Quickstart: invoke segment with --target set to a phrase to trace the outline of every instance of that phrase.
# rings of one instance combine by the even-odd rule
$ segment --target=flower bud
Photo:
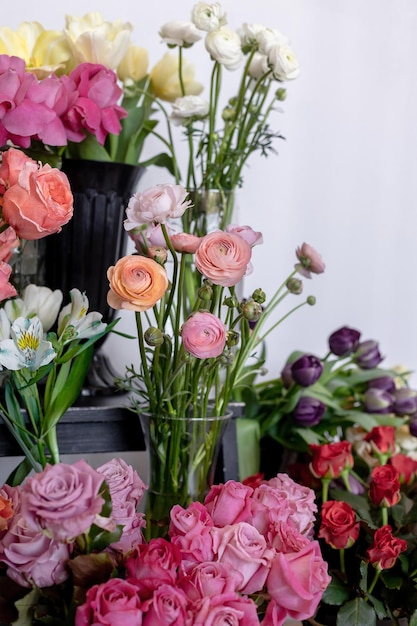
[[[225,107],[222,112],[222,117],[223,121],[227,122],[231,121],[235,121],[236,117],[236,109],[231,107]]]
[[[155,327],[149,327],[144,334],[144,338],[146,343],[151,346],[159,346],[163,344],[164,340],[164,336],[163,332],[159,329]]]
[[[278,101],[283,101],[286,99],[287,93],[287,92],[285,88],[278,88],[275,94]]]
[[[227,333],[226,344],[228,347],[232,347],[238,345],[240,337],[240,335],[238,332],[231,330],[230,329]]]
[[[260,288],[257,288],[252,294],[252,299],[256,302],[260,304],[262,304],[264,303],[266,299],[266,295],[264,291]]]
[[[294,384],[294,380],[291,373],[292,363],[288,362],[284,367],[281,372],[281,377],[280,375],[283,384],[285,388],[289,388]]]
[[[399,389],[394,392],[394,407],[393,409],[396,415],[401,417],[403,416],[412,415],[417,412],[417,392],[408,388],[404,387]]]
[[[291,374],[294,382],[301,386],[306,387],[313,385],[321,376],[323,369],[323,364],[319,358],[310,354],[305,354],[292,363],[291,368]]]
[[[358,366],[362,369],[372,369],[376,367],[383,359],[379,351],[379,347],[378,343],[374,340],[368,340],[358,344],[358,346],[354,355],[354,359]]]
[[[241,304],[241,308],[244,318],[251,322],[257,322],[262,314],[262,306],[257,302],[251,299]]]
[[[307,396],[302,396],[298,402],[293,412],[294,421],[300,426],[307,427],[311,427],[317,425],[320,421],[326,409],[326,405],[317,399]]]
[[[227,367],[231,366],[233,364],[234,356],[232,352],[228,351],[225,350],[218,358],[219,358],[219,362],[223,365]]]
[[[148,256],[154,260],[158,263],[163,266],[166,263],[168,254],[167,249],[160,246],[149,246],[148,251]]]
[[[366,412],[369,413],[386,414],[392,412],[394,404],[394,399],[392,395],[388,392],[382,389],[374,388],[369,388],[365,393],[363,397],[363,405]]]
[[[232,295],[234,296],[229,296],[225,298],[224,297],[223,303],[224,305],[229,307],[230,308],[235,308],[239,306],[239,303],[236,297],[237,296]]]
[[[198,292],[198,296],[201,300],[205,301],[209,301],[212,299],[213,295],[213,289],[211,284],[205,281],[203,285],[199,288]]]
[[[387,376],[382,376],[369,381],[368,384],[368,388],[374,388],[383,389],[390,393],[394,393],[396,388],[395,381],[393,377],[386,375]]]
[[[297,295],[301,294],[303,289],[303,284],[301,280],[297,278],[293,277],[294,278],[290,278],[286,283],[286,286],[289,292],[290,292]]]
[[[345,326],[333,332],[330,336],[328,341],[331,352],[337,356],[347,356],[355,351],[358,345],[361,333],[355,329]]]
[[[308,296],[306,301],[308,305],[313,306],[316,304],[316,299],[315,297],[310,295],[311,296]]]

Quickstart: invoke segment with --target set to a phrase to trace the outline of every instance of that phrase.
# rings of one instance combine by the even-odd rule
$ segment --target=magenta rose
[[[195,264],[199,272],[213,283],[220,286],[228,287],[236,285],[244,276],[251,259],[251,246],[240,236],[234,233],[225,233],[218,230],[203,237],[195,254]]]
[[[226,483],[212,486],[205,499],[204,504],[212,519],[215,525],[219,527],[249,520],[251,515],[251,497],[253,493],[253,489],[237,481],[229,480]]]
[[[97,626],[106,624],[114,626],[141,626],[143,613],[142,610],[142,604],[138,595],[138,591],[136,586],[130,582],[117,578],[112,578],[100,585],[95,585],[87,591],[86,599],[85,603],[77,608],[75,618],[75,626]]]
[[[236,591],[241,581],[241,577],[239,573],[234,571],[226,565],[219,562],[203,562],[196,565],[185,575],[179,581],[179,585],[185,592],[188,598],[193,602],[209,597]]]
[[[170,522],[169,533],[171,538],[177,535],[196,536],[215,525],[205,506],[199,502],[193,502],[185,509],[179,505],[174,505],[170,512]]]
[[[207,597],[198,605],[192,618],[192,626],[259,626],[259,622],[256,604],[250,599],[239,595],[235,593],[225,593],[217,596]]]
[[[128,578],[134,580],[140,587],[142,597],[149,597],[156,588],[161,584],[173,584],[177,581],[178,572],[182,559],[181,552],[177,546],[162,538],[153,539],[147,544],[138,545],[126,561],[126,569]]]
[[[206,311],[198,311],[190,316],[184,323],[181,328],[181,335],[184,347],[187,351],[198,359],[213,358],[220,356],[222,353],[226,343],[227,328],[222,321],[218,317],[211,313]]]
[[[310,543],[310,540],[303,534],[302,534],[289,523],[278,521],[269,525],[268,530],[266,534],[266,538],[269,546],[274,548],[278,552],[282,552],[286,553],[293,552],[299,552],[302,548]]]
[[[28,478],[21,491],[21,511],[31,528],[42,530],[51,537],[59,541],[70,541],[82,533],[87,532],[93,523],[103,525],[98,518],[104,504],[104,500],[100,493],[100,489],[103,482],[103,475],[99,473],[88,465],[83,459],[71,465],[62,463],[51,465],[47,464],[44,470]]]
[[[126,212],[127,218],[124,223],[124,227],[128,232],[145,224],[166,223],[167,219],[181,217],[187,208],[190,206],[191,202],[186,200],[187,192],[183,186],[171,184],[160,184],[147,189],[143,192],[139,192],[135,194],[130,198]]]
[[[263,588],[271,561],[275,554],[275,550],[268,548],[266,540],[252,525],[245,522],[240,523],[226,526],[222,528],[213,528],[211,532],[213,539],[213,548],[215,555],[215,559],[231,568],[241,575],[241,581],[237,590],[250,594]]]
[[[170,626],[175,624],[175,626],[186,626],[186,611],[188,600],[186,595],[183,590],[171,585],[166,584],[162,584],[154,591],[151,601],[145,605],[147,609],[143,619],[143,626]]]
[[[266,584],[268,592],[281,610],[286,612],[287,616],[296,620],[303,620],[313,616],[324,592],[331,580],[327,570],[327,565],[322,557],[318,541],[312,541],[307,545],[302,547],[300,551],[289,553],[277,553],[272,561]]]

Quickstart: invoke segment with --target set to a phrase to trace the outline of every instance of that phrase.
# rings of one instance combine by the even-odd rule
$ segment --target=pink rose
[[[193,502],[185,509],[179,505],[174,505],[170,512],[170,522],[169,533],[171,538],[177,535],[197,536],[206,530],[214,526],[214,524],[205,506],[199,502]]]
[[[73,212],[73,198],[67,176],[59,170],[48,165],[39,166],[30,162],[26,162],[18,177],[18,181],[7,189],[3,197],[3,218],[9,225],[13,227],[19,237],[29,240],[39,239],[60,231],[62,226],[71,219]]]
[[[8,565],[7,575],[21,586],[28,587],[35,585],[41,588],[59,584],[67,579],[69,572],[66,565],[70,557],[71,549],[70,544],[60,543],[50,538],[40,530],[30,527],[23,515],[18,513],[14,517],[8,530],[2,538],[0,552],[0,560]]]
[[[86,599],[85,603],[77,608],[75,618],[75,626],[98,626],[101,624],[110,624],[113,626],[142,626],[142,605],[138,593],[137,587],[128,581],[117,578],[112,578],[100,585],[95,585],[87,591]]]
[[[135,580],[138,585],[140,585],[142,594],[148,596],[157,587],[161,584],[172,584],[176,582],[179,568],[181,563],[182,557],[181,553],[178,547],[162,538],[157,539],[153,539],[147,544],[143,544],[136,547],[125,563],[128,577]]]
[[[251,599],[241,596],[235,593],[225,593],[220,595],[207,597],[203,599],[196,609],[192,619],[192,626],[259,626],[259,622],[256,605]]]
[[[269,525],[266,537],[269,546],[274,548],[278,552],[282,552],[286,553],[291,552],[299,552],[302,548],[310,543],[309,539],[298,531],[291,525],[285,522],[278,521]]]
[[[325,265],[320,255],[313,247],[306,243],[303,243],[302,246],[297,248],[296,255],[300,262],[301,263],[294,265],[300,274],[307,278],[311,278],[312,273],[318,274],[323,273],[325,269]]]
[[[136,547],[144,542],[143,530],[146,526],[146,522],[144,514],[140,512],[135,512],[129,517],[124,516],[119,519],[114,513],[112,517],[117,524],[122,524],[123,527],[121,536],[117,542],[113,542],[109,547],[113,550],[121,553],[125,555],[133,551]],[[120,508],[117,513],[121,513]]]
[[[249,520],[251,513],[251,497],[253,493],[253,488],[236,481],[230,480],[223,484],[212,486],[204,501],[205,506],[212,518],[215,525],[219,527]]]
[[[224,324],[218,317],[211,313],[206,311],[197,311],[188,318],[181,327],[180,331],[184,347],[188,352],[197,358],[201,359],[218,357],[222,353],[226,343],[227,328]]]
[[[9,281],[12,269],[10,265],[9,265],[3,261],[0,261],[0,302],[9,298],[16,296],[17,292],[15,288]]]
[[[179,581],[179,585],[185,592],[190,601],[195,602],[204,598],[237,591],[241,578],[239,573],[232,570],[226,565],[219,562],[203,562],[196,565],[184,576]]]
[[[189,601],[183,590],[177,588],[171,585],[161,584],[154,592],[151,600],[147,606],[147,610],[144,616],[143,622],[143,626],[186,626],[186,608]]]
[[[172,244],[174,248],[177,252],[194,254],[198,248],[201,241],[201,237],[188,233],[182,232],[177,234],[171,235],[170,239]]]
[[[215,284],[227,287],[236,285],[244,276],[251,258],[251,246],[241,237],[234,233],[225,233],[218,230],[203,237],[195,255],[195,264],[199,272]]]
[[[87,532],[93,523],[103,526],[98,517],[105,501],[99,493],[104,477],[88,465],[83,459],[71,465],[60,463],[53,465],[47,464],[44,470],[28,478],[21,490],[21,511],[31,528],[40,529],[58,541],[70,541],[82,533]]]
[[[166,184],[160,184],[153,187],[149,188],[143,192],[134,194],[129,201],[126,211],[127,218],[124,223],[124,226],[127,231],[140,227],[144,224],[161,223],[166,223],[167,219],[181,217],[186,209],[190,206],[191,202],[186,200],[188,193],[185,188],[180,185]]]
[[[8,228],[0,233],[0,261],[7,263],[10,259],[12,255],[14,249],[18,247],[20,242],[16,235],[15,231],[12,227],[8,227]]]
[[[120,458],[114,458],[97,468],[97,472],[103,475],[108,485],[113,505],[117,501],[125,504],[127,500],[132,503],[136,507],[141,500],[144,493],[147,488],[133,467]]]
[[[20,150],[12,147],[4,151],[1,156],[0,175],[0,184],[7,188],[17,183],[21,172],[23,170],[26,163],[30,163],[36,166],[36,162]]]
[[[238,590],[249,595],[262,589],[268,574],[270,563],[275,554],[275,550],[268,548],[265,538],[250,524],[244,522],[219,528],[213,528],[211,532],[213,539],[213,548],[216,560],[230,567],[242,576]]]
[[[281,610],[286,612],[288,617],[300,621],[313,616],[324,592],[331,580],[327,572],[327,565],[321,554],[319,545],[317,541],[312,541],[299,551],[291,553],[277,553],[272,561],[266,584],[268,592]]]
[[[226,228],[226,232],[238,234],[241,237],[252,247],[263,243],[263,237],[262,233],[258,231],[254,231],[251,227],[247,225],[241,226],[234,224],[229,224]]]
[[[287,614],[286,610],[279,606],[275,601],[271,599],[268,604],[265,614],[264,618],[261,623],[261,626],[282,626],[287,620]]]

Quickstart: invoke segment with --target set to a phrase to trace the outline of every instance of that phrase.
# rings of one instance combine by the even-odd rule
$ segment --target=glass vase
[[[140,413],[139,418],[145,441],[148,457],[148,488],[146,498],[146,515],[147,519],[146,532],[147,539],[155,537],[166,536],[169,526],[169,516],[171,508],[176,504],[186,507],[193,501],[203,501],[214,481],[215,471],[223,435],[232,417],[232,411],[227,411],[225,415],[196,418],[190,417],[161,416],[148,413]]]
[[[189,191],[189,197],[193,204],[193,209],[185,214],[184,218],[190,221],[186,226],[188,231],[193,232],[199,236],[203,236],[216,230],[225,230],[227,225],[231,223],[235,217],[236,210],[235,201],[235,194],[234,190],[209,189],[195,189]]]

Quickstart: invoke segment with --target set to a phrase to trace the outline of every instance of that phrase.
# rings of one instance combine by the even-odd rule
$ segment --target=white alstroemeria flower
[[[183,121],[192,117],[205,118],[209,112],[209,102],[199,96],[190,96],[192,95],[179,98],[173,103],[170,119],[175,125],[180,125]]]
[[[226,13],[219,3],[198,2],[193,8],[191,17],[192,21],[198,29],[209,32],[217,29],[227,24]]]
[[[237,32],[227,27],[223,27],[207,33],[205,40],[205,45],[207,50],[213,59],[230,70],[236,70],[241,64],[243,60],[243,55],[240,37]]]
[[[300,68],[297,59],[296,59],[292,50],[289,45],[276,43],[270,47],[268,53],[268,63],[276,80],[283,81],[297,78],[300,73]]]
[[[170,21],[162,26],[159,33],[162,39],[162,43],[165,43],[169,46],[189,47],[196,42],[200,40],[202,36],[197,28],[192,22],[174,21]]]
[[[10,337],[11,323],[4,309],[0,309],[0,341],[5,339],[9,339]]]
[[[18,317],[23,317],[30,318],[36,316],[40,319],[45,333],[48,332],[56,321],[63,297],[62,291],[58,289],[54,291],[47,287],[30,284],[24,290],[21,298],[10,300],[5,303],[4,308],[8,318],[11,322],[15,321]]]
[[[98,63],[115,70],[127,53],[131,34],[133,27],[130,23],[123,23],[120,19],[113,22],[104,21],[99,11],[88,12],[83,18],[66,15],[66,26],[64,32],[77,64],[85,62]]]
[[[102,322],[102,314],[95,312],[87,313],[89,306],[88,297],[75,288],[70,291],[71,302],[62,309],[59,315],[58,322],[58,336],[64,339],[64,344],[76,339],[86,339],[94,336],[104,331],[107,325]]]
[[[43,339],[44,333],[40,319],[36,317],[30,319],[21,317],[12,324],[11,331],[11,339],[7,339],[0,342],[0,364],[10,370],[18,370],[26,368],[32,371],[37,371],[40,367],[49,363],[53,360],[56,354],[52,346],[52,343]]]

